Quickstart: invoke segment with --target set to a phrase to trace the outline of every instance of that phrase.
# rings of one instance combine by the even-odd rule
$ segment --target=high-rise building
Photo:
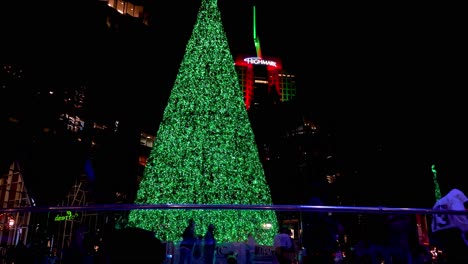
[[[270,104],[276,104],[280,102],[287,102],[294,99],[296,95],[296,89],[295,76],[283,69],[281,58],[263,56],[260,44],[260,40],[256,28],[256,9],[253,5],[253,38],[256,51],[255,56],[239,54],[235,60],[235,64],[239,79],[244,95],[245,105],[248,111],[252,105],[262,107],[265,103]]]
[[[267,101],[274,104],[282,102],[287,102],[293,100],[296,95],[296,86],[294,73],[293,75],[284,70],[280,58],[270,57],[263,57],[243,55],[238,55],[235,60],[235,64],[244,95],[245,105],[248,111],[252,106],[264,104]]]
[[[0,125],[3,129],[4,137],[0,138],[1,153],[0,168],[6,170],[12,162],[17,162],[25,169],[24,178],[32,197],[36,198],[37,205],[58,204],[65,196],[68,188],[85,172],[93,183],[97,183],[101,189],[108,189],[102,176],[110,173],[109,169],[104,169],[112,159],[103,153],[116,153],[108,150],[110,142],[117,142],[126,132],[121,131],[120,122],[114,117],[97,117],[100,113],[93,109],[93,104],[90,99],[93,95],[89,90],[89,84],[85,81],[80,81],[70,78],[66,83],[54,82],[53,78],[45,80],[38,69],[30,65],[23,65],[3,64],[0,71],[2,89],[0,91]],[[95,173],[84,168],[87,163],[93,165],[86,167],[95,169],[98,164],[99,170]],[[45,185],[40,183],[54,180],[54,185]],[[120,186],[126,185],[120,182]]]
[[[27,188],[26,188],[22,173],[17,162],[13,162],[9,167],[7,172],[4,175],[0,169],[0,208],[17,208],[34,206],[34,201],[28,194]],[[19,241],[24,244],[27,240],[30,229],[29,223],[31,216],[31,212],[14,212],[12,213],[4,212],[0,214],[0,245],[17,245]]]
[[[242,54],[238,54],[235,59],[235,65],[244,94],[245,107],[249,110],[252,105],[257,106],[264,104],[266,100],[270,102],[287,102],[293,100],[296,95],[296,83],[294,73],[290,73],[283,66],[280,58],[262,56],[258,36],[256,36],[255,19],[255,6],[253,7],[254,17],[254,40],[257,52],[255,55]],[[128,1],[116,0],[107,0],[107,5],[112,10],[108,12],[107,23],[108,28],[118,31],[131,26],[133,30],[145,28],[147,29],[153,26],[151,21],[155,15],[155,3],[151,1],[138,1],[132,0]]]
[[[107,5],[113,9],[120,14],[125,16],[129,16],[133,18],[137,21],[143,23],[141,24],[150,25],[150,21],[149,19],[151,15],[150,9],[147,1],[133,0],[134,1],[114,0],[107,0]],[[111,23],[116,21],[108,20],[108,26],[111,26]]]

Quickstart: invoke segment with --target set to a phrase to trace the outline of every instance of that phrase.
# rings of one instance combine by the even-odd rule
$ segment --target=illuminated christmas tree
[[[243,96],[226,36],[223,28],[220,11],[217,5],[217,0],[202,0],[197,19],[163,116],[137,195],[135,204],[233,204],[266,205],[272,204],[271,196],[260,160],[253,132],[243,100]],[[191,217],[197,222],[196,234],[204,234],[208,225],[213,222],[217,229],[216,237],[219,242],[229,241],[233,242],[246,240],[248,233],[254,233],[259,244],[271,245],[278,226],[275,212],[271,210],[153,210],[132,210],[129,215],[129,225],[155,231],[158,238],[169,241],[180,241],[182,232]]]

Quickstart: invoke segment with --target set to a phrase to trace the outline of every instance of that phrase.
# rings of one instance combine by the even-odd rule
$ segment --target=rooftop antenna
[[[256,50],[257,57],[260,58],[263,56],[261,54],[260,41],[257,35],[256,28],[256,9],[254,5],[253,7],[253,32],[254,42]]]

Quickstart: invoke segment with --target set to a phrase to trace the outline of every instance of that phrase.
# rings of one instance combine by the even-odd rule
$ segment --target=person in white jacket
[[[291,241],[290,231],[287,226],[282,226],[279,231],[279,232],[274,238],[274,242],[273,247],[274,245],[275,259],[277,264],[291,264],[292,262],[291,256],[290,254],[293,248],[292,239]]]
[[[433,210],[442,211],[446,210],[451,211],[462,211],[467,213],[437,213],[432,216],[432,221],[431,226],[433,238],[436,242],[443,250],[447,259],[448,263],[468,263],[468,241],[466,234],[468,231],[468,198],[460,189],[453,189],[443,197],[437,201],[433,207]]]

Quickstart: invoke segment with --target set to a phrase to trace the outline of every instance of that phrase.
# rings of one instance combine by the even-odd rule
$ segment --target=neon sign
[[[275,61],[269,60],[265,60],[258,57],[247,57],[249,58],[244,58],[244,61],[249,64],[261,65],[265,65],[270,66],[277,67],[277,62]]]
[[[56,221],[60,221],[73,220],[77,217],[78,217],[78,213],[72,214],[72,212],[70,211],[66,211],[66,215],[60,216],[62,215],[57,215],[54,220]]]

